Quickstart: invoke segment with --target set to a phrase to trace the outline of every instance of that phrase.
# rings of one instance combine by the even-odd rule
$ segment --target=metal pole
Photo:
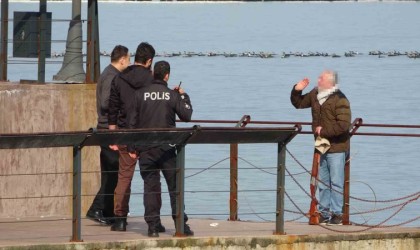
[[[344,179],[343,196],[344,194],[343,201],[343,217],[342,219],[343,225],[350,225],[350,220],[349,216],[350,208],[350,197],[349,199],[350,193],[350,148],[346,157],[346,160],[344,172]]]
[[[231,144],[230,147],[230,215],[229,220],[232,221],[237,221],[238,219],[238,181],[237,183],[238,177],[238,144]]]
[[[178,145],[177,149],[176,170],[177,168],[176,181],[176,188],[177,192],[176,201],[176,216],[175,225],[176,229],[175,236],[181,237],[184,236],[184,200],[184,191],[185,169],[185,145]]]
[[[81,235],[81,147],[75,146],[73,149],[73,199],[72,203],[73,207],[72,214],[72,235],[71,242],[82,242]]]
[[[98,82],[100,75],[100,46],[99,27],[99,20],[98,1],[96,0],[95,17],[95,21],[94,30],[95,34],[94,47],[94,79],[93,79],[95,83]]]
[[[344,173],[343,202],[343,225],[350,225],[350,172],[350,147],[346,157],[346,160],[344,172]],[[349,132],[351,138],[354,135],[363,123],[363,122],[362,118],[356,118],[353,122],[351,126],[351,128]]]
[[[0,63],[0,80],[3,81],[7,81],[7,71],[8,49],[8,18],[9,4],[9,0],[1,0],[1,37],[0,44],[1,42]]]
[[[230,144],[230,204],[230,212],[229,221],[237,221],[238,219],[238,144]],[[244,115],[237,123],[235,127],[244,127],[249,123],[251,119],[249,115]]]
[[[282,143],[278,143],[278,156],[277,188],[277,192],[276,215],[276,229],[274,233],[274,234],[279,235],[283,235],[285,234],[284,225],[284,203],[285,181],[285,170],[286,144]]]
[[[40,11],[39,22],[39,26],[38,47],[38,82],[41,83],[45,83],[45,73],[46,51],[46,24],[47,0],[40,0],[40,8],[39,13]]]
[[[100,73],[100,66],[99,43],[99,34],[98,11],[98,0],[88,0],[88,18],[87,49],[86,74],[86,83],[95,83],[98,81]]]

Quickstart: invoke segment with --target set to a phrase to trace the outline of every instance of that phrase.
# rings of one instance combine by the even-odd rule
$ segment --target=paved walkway
[[[45,221],[39,222],[21,222],[2,220],[0,218],[0,247],[45,244],[64,244],[68,243],[71,237],[72,227],[70,220],[50,221],[58,218],[44,218]],[[229,237],[247,237],[272,236],[275,228],[275,223],[271,222],[227,221],[207,219],[193,219],[188,222],[195,233],[194,238]],[[129,218],[129,224],[126,232],[112,232],[108,226],[102,226],[90,220],[82,219],[82,238],[84,242],[97,243],[130,241],[134,240],[149,239],[147,236],[147,226],[142,218]],[[284,224],[287,236],[314,235],[339,235],[343,233],[331,231],[319,226],[311,226],[306,223],[294,222]],[[377,228],[362,233],[366,234],[390,233],[420,233],[420,228],[400,227],[395,227],[391,228]],[[173,221],[165,216],[162,221],[168,231],[161,233],[159,239],[172,239],[175,232]],[[353,226],[327,226],[328,229],[348,231],[348,232],[357,231],[364,229],[363,227]]]

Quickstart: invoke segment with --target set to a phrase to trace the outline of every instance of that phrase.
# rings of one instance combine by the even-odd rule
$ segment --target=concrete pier
[[[0,218],[41,216],[46,214],[67,216],[71,214],[71,202],[72,188],[72,148],[47,148],[45,149],[34,149],[0,150],[0,175],[26,174],[11,176],[0,176],[0,197],[36,197],[41,195],[48,196],[62,196],[60,197],[39,199],[35,198],[27,199],[0,199]],[[13,133],[30,133],[87,130],[92,127],[96,127],[96,84],[23,84],[4,82],[0,82],[0,134]],[[99,171],[99,147],[89,147],[83,149],[83,171]],[[99,187],[100,173],[83,174],[82,185],[84,194],[95,194]],[[94,197],[88,196],[82,198],[82,212],[86,211]]]
[[[195,237],[183,238],[172,237],[175,231],[172,219],[163,216],[162,221],[168,231],[160,234],[160,238],[147,238],[147,226],[142,217],[128,219],[129,224],[126,232],[112,232],[108,226],[101,226],[85,218],[82,223],[82,236],[83,242],[69,243],[71,232],[71,220],[47,221],[61,218],[44,218],[44,222],[18,222],[14,220],[0,220],[0,249],[41,249],[45,250],[54,249],[76,249],[80,250],[89,249],[242,249],[297,249],[301,250],[312,249],[352,249],[359,250],[363,249],[412,250],[420,250],[420,228],[408,228],[401,227],[372,229],[365,232],[351,233],[351,232],[363,230],[363,227],[353,226],[329,226],[328,229],[345,231],[349,233],[340,233],[328,230],[319,226],[311,226],[306,223],[296,222],[285,223],[286,235],[272,235],[275,227],[275,222],[260,222],[232,221],[204,219],[190,219],[189,224],[195,232]]]

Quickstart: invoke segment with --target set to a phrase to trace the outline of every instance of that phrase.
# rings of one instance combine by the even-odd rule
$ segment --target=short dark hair
[[[124,57],[128,55],[128,48],[124,46],[120,45],[117,45],[113,50],[111,53],[111,62],[115,62]]]
[[[145,64],[149,59],[153,59],[155,55],[155,51],[153,47],[153,46],[146,42],[143,42],[138,45],[135,56],[135,62]]]
[[[154,66],[154,79],[158,80],[162,80],[165,78],[166,74],[170,74],[170,64],[166,61],[158,61],[160,62],[156,62]]]

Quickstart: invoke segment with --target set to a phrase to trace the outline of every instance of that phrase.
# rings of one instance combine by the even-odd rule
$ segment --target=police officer
[[[172,128],[176,126],[176,114],[182,121],[190,121],[193,112],[189,96],[181,88],[169,89],[167,84],[170,73],[170,66],[168,62],[164,61],[158,61],[154,67],[154,80],[152,84],[139,90],[136,94],[134,115],[132,120],[130,120],[130,128]],[[141,175],[144,181],[144,203],[145,211],[144,216],[148,226],[148,237],[159,237],[159,230],[161,202],[161,194],[160,171],[162,172],[167,184],[169,192],[173,219],[175,220],[176,208],[176,148],[170,145],[162,145],[160,146],[145,146],[135,147],[136,150],[130,154],[133,158],[139,156],[140,170]],[[195,234],[187,224],[184,224],[184,235],[191,236]],[[189,219],[185,214],[185,219],[184,223]]]

